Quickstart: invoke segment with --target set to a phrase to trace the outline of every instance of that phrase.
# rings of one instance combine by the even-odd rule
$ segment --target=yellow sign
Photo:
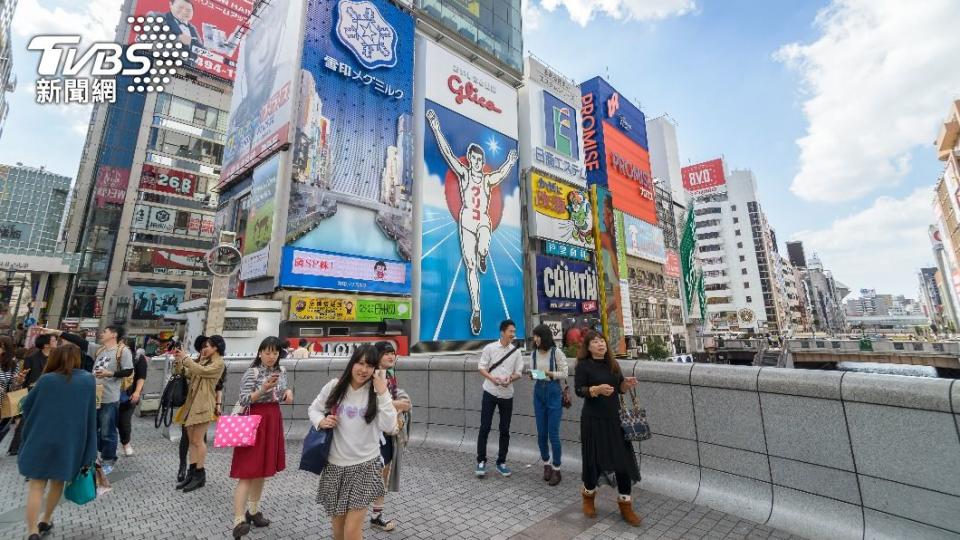
[[[391,300],[348,297],[292,296],[290,300],[289,320],[294,321],[307,321],[378,322],[388,319],[395,319],[406,320],[411,318],[411,304],[409,299]]]
[[[534,209],[538,213],[558,219],[569,219],[571,214],[571,208],[579,209],[581,206],[589,210],[589,200],[583,190],[546,177],[532,170],[530,174],[532,188]]]

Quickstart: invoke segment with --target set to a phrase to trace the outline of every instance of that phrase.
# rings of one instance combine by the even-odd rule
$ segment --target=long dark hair
[[[328,411],[334,411],[345,396],[352,379],[352,367],[360,361],[375,369],[379,369],[379,356],[376,346],[365,344],[355,349],[343,373],[330,393],[325,405]],[[369,424],[375,419],[378,411],[376,393],[371,380],[366,384],[369,384],[369,393],[367,409],[363,419]]]
[[[58,373],[64,375],[69,383],[73,370],[79,368],[81,363],[81,351],[79,347],[71,343],[66,343],[58,347],[54,348],[51,352],[46,362],[43,373]]]
[[[540,338],[540,344],[538,348],[543,351],[550,351],[556,346],[551,329],[545,324],[541,324],[533,329],[532,334]]]
[[[0,336],[0,345],[3,351],[0,355],[0,370],[7,372],[12,371],[15,369],[17,363],[15,355],[16,347],[12,338],[8,336]]]
[[[608,367],[613,374],[620,374],[620,369],[619,364],[613,357],[609,341],[603,334],[594,330],[589,330],[584,336],[582,340],[580,350],[578,356],[578,361],[593,359],[589,349],[589,345],[593,340],[598,338],[603,340],[607,345],[604,358]]]
[[[279,359],[282,359],[285,355],[282,341],[277,337],[271,336],[264,339],[258,347],[257,355],[251,365],[251,367],[258,368],[262,366],[261,353],[268,350],[279,352],[278,363],[279,366]]]

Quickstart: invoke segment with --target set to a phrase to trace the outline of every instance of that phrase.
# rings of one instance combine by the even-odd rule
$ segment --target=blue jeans
[[[97,410],[98,428],[98,450],[103,461],[115,461],[117,457],[118,433],[117,427],[118,413],[118,402],[111,403],[101,403],[101,407]]]
[[[538,438],[538,444],[543,462],[550,461],[551,454],[547,444],[552,448],[552,464],[556,467],[561,466],[561,442],[559,433],[562,414],[562,389],[559,381],[537,381],[534,390],[534,408]]]

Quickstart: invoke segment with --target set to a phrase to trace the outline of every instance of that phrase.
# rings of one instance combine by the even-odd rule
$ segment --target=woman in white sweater
[[[308,412],[311,423],[319,429],[333,429],[333,439],[327,465],[320,477],[316,501],[322,505],[333,521],[334,539],[339,540],[354,540],[362,538],[363,527],[369,505],[385,493],[382,477],[383,464],[380,452],[380,440],[382,432],[393,433],[397,428],[397,414],[387,383],[385,370],[378,370],[378,352],[372,345],[362,345],[355,350],[342,376],[327,383],[311,405]]]

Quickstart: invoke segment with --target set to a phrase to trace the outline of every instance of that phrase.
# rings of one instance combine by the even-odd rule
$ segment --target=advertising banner
[[[591,265],[537,255],[536,260],[538,312],[570,311],[580,313],[596,311],[599,299],[598,281],[596,272]]]
[[[664,264],[664,273],[667,277],[678,278],[681,276],[681,269],[680,258],[678,254],[675,250],[666,250],[666,260]]]
[[[522,165],[524,169],[535,167],[581,187],[586,187],[586,176],[580,144],[582,130],[579,116],[581,103],[580,91],[576,84],[547,67],[531,56],[525,59],[525,83],[520,92],[520,110],[525,122],[529,122],[529,131],[520,139],[528,142],[524,149]]]
[[[129,168],[100,165],[98,169],[97,179],[95,184],[94,199],[97,208],[102,208],[107,204],[111,204],[124,205],[130,174]]]
[[[280,159],[280,154],[276,154],[268,160],[255,168],[251,186],[249,215],[246,225],[243,248],[243,260],[241,266],[240,279],[245,281],[262,277],[267,275],[270,246],[277,215],[276,208],[276,198]]]
[[[589,198],[584,188],[574,187],[547,177],[536,171],[531,170],[529,174],[534,211],[531,222],[532,235],[540,238],[562,242],[592,250],[594,246],[593,237],[593,221]]]
[[[631,256],[662,264],[666,262],[667,256],[663,231],[656,226],[624,213],[623,217],[624,225],[624,234],[626,253]]]
[[[254,0],[206,0],[202,1],[182,0],[138,0],[133,15],[158,17],[162,19],[161,24],[171,28],[167,33],[176,35],[175,43],[179,43],[190,53],[184,67],[189,67],[213,76],[233,81],[236,73],[238,47],[243,26],[250,17]],[[128,44],[136,41],[137,32],[131,28]]]
[[[425,79],[424,177],[422,181],[423,220],[421,274],[420,337],[421,341],[492,340],[499,336],[498,323],[506,318],[516,321],[518,334],[523,336],[524,316],[523,260],[520,214],[520,183],[517,162],[517,96],[513,88],[433,43],[423,39]]]
[[[388,319],[409,320],[411,316],[411,301],[407,299],[377,299],[354,297],[320,296],[297,295],[290,298],[289,321],[332,321],[355,322],[380,322]]]
[[[140,188],[169,194],[192,198],[194,197],[197,184],[197,175],[187,172],[144,163],[139,184]]]
[[[175,228],[175,219],[176,211],[167,208],[150,206],[147,215],[146,228],[150,230],[167,233],[173,233]]]
[[[177,313],[179,304],[184,300],[184,288],[161,285],[151,286],[137,285],[132,287],[133,291],[131,302],[131,320],[154,320],[162,318],[164,315]]]
[[[409,338],[405,336],[392,336],[336,337],[303,337],[298,339],[305,339],[309,342],[308,349],[313,354],[343,357],[349,357],[357,347],[366,344],[372,344],[381,341],[392,343],[399,356],[405,356],[409,354]]]
[[[622,301],[620,288],[619,263],[617,256],[615,218],[612,198],[609,191],[594,184],[591,188],[591,199],[593,203],[594,218],[597,224],[594,230],[596,245],[596,257],[597,271],[600,278],[600,291],[601,321],[612,351],[616,354],[626,354],[626,347],[621,305]]]
[[[618,264],[618,273],[620,280],[621,309],[623,324],[624,334],[628,336],[634,336],[632,307],[630,295],[630,286],[628,278],[628,271],[626,255],[626,246],[624,216],[623,212],[614,210],[615,224],[616,253]]]
[[[227,141],[224,150],[221,181],[226,182],[246,171],[250,164],[269,151],[289,142],[290,128],[294,113],[293,107],[295,84],[299,70],[298,62],[303,24],[303,3],[295,0],[270,0],[250,22],[251,28],[244,36],[240,49],[236,80],[233,90]]]
[[[285,246],[281,268],[280,285],[286,287],[294,287],[314,289],[332,289],[359,292],[398,294],[408,293],[410,289],[410,274],[409,263],[387,261],[370,258],[345,256],[318,251]]]
[[[587,262],[591,262],[591,251],[595,249],[595,245],[589,247],[590,252],[586,247],[573,246],[568,244],[552,241],[546,241],[544,244],[544,253],[547,255],[557,256]],[[592,218],[592,210],[591,212],[591,220]]]
[[[726,183],[723,164],[721,158],[712,160],[682,168],[681,173],[684,188],[689,192],[695,194],[703,194],[713,192]]]
[[[413,245],[412,226],[414,164],[413,118],[414,20],[387,0],[309,0],[307,9],[298,116],[295,143],[286,243],[295,247],[394,261],[411,261]]]
[[[604,147],[606,158],[606,169],[607,187],[613,194],[615,208],[638,217],[643,220],[653,224],[657,224],[655,194],[648,152],[605,120],[604,125]]]

